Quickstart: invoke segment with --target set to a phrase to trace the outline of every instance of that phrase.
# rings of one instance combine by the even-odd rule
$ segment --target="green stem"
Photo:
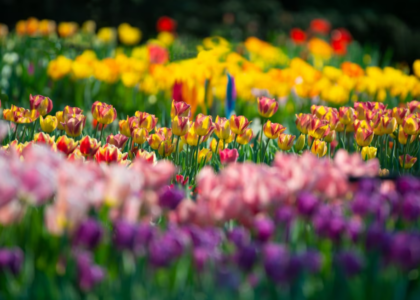
[[[178,151],[179,147],[179,143],[180,137],[177,138],[176,147],[176,159],[175,164],[178,165],[179,153]]]
[[[264,150],[262,157],[262,159],[261,163],[264,163],[265,156],[270,140],[271,139],[267,139],[267,142],[265,147]]]
[[[16,122],[16,127],[14,132],[13,137],[11,141],[15,140],[17,137],[17,133],[19,124],[17,123]]]

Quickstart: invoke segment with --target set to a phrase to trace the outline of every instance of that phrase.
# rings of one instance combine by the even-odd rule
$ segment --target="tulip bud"
[[[212,157],[212,153],[209,149],[205,148],[204,148],[200,150],[198,154],[198,158],[197,159],[199,164],[201,164],[203,161],[204,159],[204,163],[208,163],[211,159]]]
[[[408,115],[409,111],[407,108],[404,108],[394,107],[392,111],[392,117],[394,117],[399,125],[401,125],[403,122],[406,116]]]
[[[110,144],[105,144],[104,146],[99,148],[95,155],[95,158],[98,163],[102,162],[109,163],[120,162],[126,160],[128,156],[128,153],[121,153],[119,149],[115,146]]]
[[[172,129],[165,127],[161,127],[156,130],[156,133],[161,135],[166,139],[164,140],[171,139],[172,135]]]
[[[40,123],[41,129],[45,132],[50,133],[54,131],[57,127],[58,123],[57,118],[49,115],[45,117],[45,120],[41,114],[40,119]]]
[[[153,150],[158,150],[161,143],[162,142],[166,139],[165,138],[163,135],[159,134],[151,134],[147,140],[150,146]]]
[[[221,140],[227,140],[229,139],[231,135],[230,122],[225,118],[220,118],[218,115],[214,124],[215,126],[215,133],[217,137]]]
[[[231,131],[236,134],[239,135],[243,134],[251,122],[247,121],[249,120],[243,116],[240,116],[232,115],[230,119],[230,123]]]
[[[176,116],[189,118],[191,115],[191,106],[188,104],[182,101],[179,101],[177,102],[173,100],[172,102],[171,113],[171,117],[172,119]]]
[[[46,144],[50,146],[53,146],[55,143],[55,136],[51,137],[49,135],[42,132],[41,132],[34,135],[34,142],[38,144]]]
[[[57,113],[56,111],[57,127],[60,130],[65,130],[64,126],[61,124],[64,123],[63,115],[63,111],[58,111]]]
[[[40,95],[36,95],[34,96],[30,95],[30,109],[33,110],[37,110],[41,116],[44,116],[51,112],[53,105],[52,100],[47,97],[42,96]]]
[[[125,136],[121,134],[113,135],[112,134],[108,136],[106,140],[106,143],[113,145],[120,149],[123,149],[126,144],[128,140],[129,139]]]
[[[62,152],[68,156],[69,155],[77,148],[78,142],[74,141],[73,139],[69,138],[66,136],[61,136],[57,139],[56,146],[57,144],[57,149]]]
[[[81,154],[80,149],[78,146],[67,158],[67,160],[72,161],[82,161],[82,163],[85,159],[82,153]]]
[[[133,130],[132,135],[132,139],[134,143],[141,145],[147,141],[149,137],[149,135],[148,131],[144,128],[137,128]]]
[[[345,128],[344,127],[344,123],[343,125],[340,121],[336,124],[335,131],[339,133],[339,132],[343,132]],[[350,124],[349,127],[353,127],[353,124]]]
[[[153,115],[151,115],[145,112],[141,112],[137,111],[135,114],[135,115],[138,119],[138,125],[139,127],[147,129],[148,132],[150,132],[155,128],[158,121],[158,119]]]
[[[169,140],[164,140],[159,144],[158,151],[159,155],[160,155],[164,158],[165,158],[171,155],[175,150],[175,145]]]
[[[416,135],[418,130],[419,130],[419,127],[417,119],[412,116],[408,116],[403,120],[402,127],[405,133],[409,135]]]
[[[192,124],[189,130],[185,136],[186,141],[188,145],[193,146],[197,146],[199,137],[196,133],[195,129],[194,124]]]
[[[345,126],[352,124],[356,118],[355,112],[353,108],[349,107],[340,107],[339,110],[339,121]]]
[[[97,101],[93,103],[91,111],[92,113],[93,118],[99,122],[101,124],[107,125],[110,124],[116,119],[117,115],[116,109],[111,105]]]
[[[409,169],[413,167],[417,160],[418,159],[407,154],[405,156],[405,162],[404,159],[404,155],[400,155],[399,158],[399,160],[400,166],[404,168],[405,169]]]
[[[278,145],[280,149],[284,151],[288,151],[293,147],[293,143],[296,137],[296,136],[288,134],[280,134],[278,138]]]
[[[185,135],[188,131],[189,127],[189,121],[188,117],[175,116],[172,120],[172,130],[173,134],[177,136],[181,136]]]
[[[297,129],[303,134],[307,134],[308,132],[308,128],[312,120],[312,116],[308,114],[304,114],[300,113],[299,115],[296,115],[296,121],[295,121]]]
[[[368,129],[358,127],[357,131],[355,134],[356,143],[361,147],[369,146],[373,139],[374,135],[373,131]]]
[[[128,116],[126,120],[120,120],[119,123],[119,127],[120,133],[127,137],[131,137],[132,136],[130,126],[130,120]]]
[[[261,97],[257,99],[258,103],[258,111],[260,115],[264,118],[269,118],[274,115],[274,114],[278,109],[278,104],[276,100],[275,99],[271,99],[267,97]]]
[[[272,123],[268,120],[266,124],[264,124],[263,129],[264,134],[267,138],[272,139],[277,139],[281,133],[282,133],[287,129],[280,124],[276,123]]]
[[[200,136],[206,136],[212,126],[212,117],[210,116],[206,116],[202,114],[198,114],[200,115],[197,115],[195,123],[194,123],[196,135],[197,134]]]
[[[315,140],[314,140],[312,144],[311,151],[311,152],[319,157],[322,157],[326,155],[328,149],[325,141]]]
[[[220,156],[220,160],[223,165],[225,165],[231,163],[235,163],[237,160],[239,156],[237,149],[224,149],[222,152],[221,150],[219,154]]]
[[[326,136],[330,131],[330,127],[326,122],[316,118],[313,118],[309,124],[308,129],[308,134],[314,138],[316,139],[320,139]]]
[[[245,132],[240,135],[237,136],[237,140],[236,140],[238,144],[242,145],[246,145],[250,142],[253,137],[253,133],[251,128],[249,128],[245,130]]]
[[[335,139],[336,141],[336,134],[335,130],[331,130],[324,138],[324,140],[328,143],[330,143],[334,141]]]
[[[81,115],[83,112],[83,110],[77,107],[74,107],[66,106],[63,111],[63,122],[66,122],[69,118],[74,117],[77,115]],[[57,119],[59,119],[58,116]]]
[[[213,138],[210,144],[210,149],[211,147],[212,152],[217,153],[218,153],[222,150],[223,150],[225,145],[224,144],[223,140],[219,140],[219,141],[214,138]],[[217,150],[216,148],[217,146]]]
[[[377,154],[377,148],[375,147],[370,147],[366,146],[362,148],[361,155],[364,161],[365,160],[369,160],[375,158]]]
[[[299,152],[300,151],[304,148],[305,144],[305,142],[306,136],[302,134],[301,134],[297,140],[296,141],[295,146],[294,144],[295,151]]]
[[[137,153],[135,157],[138,159],[143,160],[152,164],[156,162],[156,157],[154,152],[147,152],[146,150],[140,149]]]
[[[94,138],[88,137],[90,136],[86,136],[82,138],[80,142],[80,151],[82,155],[89,157],[93,157],[96,153],[100,147],[101,143],[102,142],[97,143],[99,142]]]
[[[385,116],[381,118],[383,131],[386,134],[390,134],[394,132],[397,128],[397,122],[395,118],[393,117],[391,117]]]
[[[85,120],[85,116],[81,115],[77,115],[74,117],[70,117],[65,123],[61,123],[61,124],[66,132],[66,134],[72,137],[76,137],[82,134],[83,129]]]

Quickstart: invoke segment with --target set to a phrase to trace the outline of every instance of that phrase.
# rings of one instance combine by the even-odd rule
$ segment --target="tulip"
[[[54,131],[57,128],[58,122],[56,117],[52,116],[49,115],[45,117],[45,120],[41,114],[40,119],[40,123],[41,129],[45,132],[50,133]]]
[[[95,120],[101,124],[106,125],[110,124],[116,119],[117,115],[116,109],[111,105],[97,101],[93,103],[91,110],[92,115]]]
[[[371,110],[366,102],[355,102],[354,104],[354,108],[357,119],[361,120],[365,120],[366,113],[364,112],[369,111]]]
[[[36,110],[30,110],[24,109],[19,111],[16,111],[15,114],[17,116],[16,121],[16,123],[21,124],[26,124],[31,123],[38,119],[39,115],[40,115],[38,111]]]
[[[230,118],[230,123],[231,131],[237,135],[240,135],[244,133],[251,122],[246,118],[244,116],[240,116],[232,115]]]
[[[339,110],[339,121],[345,126],[352,124],[356,118],[355,112],[353,108],[349,107],[340,107]]]
[[[128,115],[126,120],[120,120],[119,123],[119,127],[120,133],[127,137],[131,137],[132,135],[131,129],[130,126],[130,120]]]
[[[37,110],[41,116],[44,116],[51,112],[53,105],[52,100],[47,97],[46,97],[39,95],[34,96],[30,95],[30,109],[33,110]]]
[[[82,163],[85,159],[85,158],[81,152],[79,147],[77,147],[67,158],[67,160],[72,161],[82,161]]]
[[[95,158],[98,163],[102,162],[109,163],[120,162],[127,159],[128,154],[126,153],[121,153],[119,149],[115,146],[110,144],[105,144],[104,146],[99,148],[95,155]]]
[[[62,111],[58,111],[57,113],[56,111],[57,127],[60,130],[65,130],[64,126],[61,124],[64,123],[64,119],[63,116],[64,112]]]
[[[144,128],[137,128],[133,130],[132,134],[132,138],[133,142],[138,144],[141,145],[147,141],[149,137],[149,135],[148,131]]]
[[[328,143],[332,143],[335,139],[336,141],[336,132],[335,130],[331,130],[324,138],[324,140]]]
[[[406,134],[403,130],[401,125],[398,133],[398,140],[400,144],[405,145],[407,144],[408,138],[408,134]],[[410,143],[414,141],[415,140],[415,136],[411,136]]]
[[[156,162],[156,156],[154,152],[148,152],[142,149],[140,149],[136,154],[136,159],[144,160],[145,161],[152,164]]]
[[[221,150],[219,154],[220,156],[220,160],[223,165],[225,165],[231,163],[236,163],[236,162],[238,159],[239,155],[237,149],[224,149],[222,152]]]
[[[158,150],[159,146],[165,139],[165,137],[163,135],[159,134],[155,133],[157,134],[151,134],[147,140],[150,146],[153,150]]]
[[[158,121],[158,119],[153,115],[147,114],[149,113],[137,111],[135,114],[135,115],[138,119],[138,127],[144,128],[147,129],[148,132],[150,132],[155,128]]]
[[[210,149],[211,147],[212,152],[217,153],[218,153],[225,148],[225,144],[224,144],[223,140],[217,140],[214,138],[213,138],[210,144]]]
[[[361,147],[369,146],[371,143],[373,139],[374,135],[373,131],[368,129],[362,128],[358,128],[355,134],[355,139],[357,144]]]
[[[129,139],[125,136],[121,134],[113,135],[112,134],[108,136],[106,140],[106,143],[113,145],[120,149],[123,149],[126,144],[128,140]]]
[[[246,145],[250,142],[253,137],[253,133],[251,128],[249,128],[245,130],[245,132],[240,135],[237,136],[237,143],[242,145]]]
[[[265,136],[270,139],[277,139],[281,133],[282,133],[287,129],[280,124],[276,123],[272,123],[268,120],[264,125],[263,127],[263,131]]]
[[[83,112],[83,110],[77,107],[74,107],[66,106],[63,111],[63,122],[66,122],[68,119],[77,115],[81,115]],[[58,115],[57,118],[59,121]]]
[[[172,119],[172,131],[174,135],[179,136],[183,136],[188,132],[189,128],[189,121],[188,117],[176,116]]]
[[[307,218],[311,218],[316,212],[319,206],[320,202],[318,198],[312,194],[308,192],[301,192],[297,197],[296,202],[297,206],[297,210],[299,214]]]
[[[308,129],[308,134],[315,139],[320,139],[324,137],[329,134],[330,130],[330,127],[326,122],[316,118],[313,118],[309,124]]]
[[[295,146],[294,144],[295,151],[299,152],[300,151],[304,148],[305,144],[306,136],[302,134],[301,134],[297,140],[296,141]]]
[[[218,116],[217,116],[214,124],[215,126],[215,133],[217,137],[221,140],[227,140],[229,139],[231,135],[230,122],[226,118],[222,118]]]
[[[328,148],[327,150],[327,145],[325,141],[315,140],[314,140],[312,144],[311,151],[311,152],[319,157],[322,157],[326,155]]]
[[[343,124],[339,121],[336,125],[335,130],[337,132],[343,132],[344,130],[345,129]],[[353,127],[353,124],[352,124],[348,127]]]
[[[196,120],[194,124],[196,134],[200,136],[205,136],[210,130],[212,126],[212,117],[210,116],[206,116],[202,114],[198,114],[196,118]]]
[[[173,100],[172,102],[171,111],[171,118],[173,119],[175,116],[184,117],[190,118],[191,114],[191,106],[188,104],[182,101],[177,101]]]
[[[257,99],[258,103],[258,111],[260,115],[264,118],[269,118],[275,114],[278,109],[278,104],[276,100],[275,99],[271,99],[267,97],[261,97]]]
[[[202,136],[200,140],[200,143],[205,143],[213,133],[215,129],[215,126],[212,124],[209,129],[206,135]],[[234,139],[230,140],[231,141]]]
[[[296,137],[296,136],[288,134],[280,134],[278,138],[278,145],[280,149],[284,151],[288,151],[293,147],[293,143]]]
[[[55,143],[55,136],[51,137],[49,135],[42,132],[38,133],[37,132],[34,136],[34,142],[38,144],[45,144],[51,146],[53,146]]]
[[[274,233],[275,231],[275,227],[274,223],[270,218],[266,217],[258,217],[254,222],[254,226],[257,240],[264,243],[268,241]]]
[[[74,139],[69,138],[66,136],[61,136],[57,139],[56,143],[57,149],[62,152],[66,155],[68,156],[69,155],[77,148],[78,144],[79,143],[73,140]]]
[[[165,186],[159,194],[159,205],[162,207],[172,210],[174,210],[184,198],[184,191],[179,189],[175,187],[172,188],[168,186]]]
[[[410,112],[411,113],[415,114],[420,113],[420,102],[415,100],[412,101],[408,103],[407,102],[407,106]]]
[[[399,162],[401,167],[405,169],[409,169],[413,167],[417,160],[418,159],[407,154],[405,156],[405,161],[404,159],[404,155],[400,155],[399,158]]]
[[[80,142],[80,151],[82,154],[83,155],[87,157],[93,157],[96,153],[100,147],[101,143],[102,142],[98,142],[95,138],[88,137],[90,136],[86,136],[82,138]]]
[[[392,111],[392,117],[394,117],[399,125],[401,125],[404,121],[405,117],[408,115],[409,111],[407,108],[404,108],[394,107]]]
[[[13,104],[11,109],[4,109],[3,112],[3,116],[4,120],[10,121],[11,122],[15,122],[16,124],[17,119],[17,115],[15,113],[16,109],[19,109],[15,106]]]
[[[172,130],[169,128],[165,127],[161,127],[156,130],[156,133],[161,135],[166,139],[170,139],[172,136]]]
[[[208,163],[211,160],[212,156],[212,151],[206,148],[204,148],[199,151],[197,159],[199,164],[203,162],[204,159],[204,163]]]
[[[314,104],[314,105],[311,106],[311,114],[316,116],[317,118],[321,119],[327,114],[330,109],[329,107],[323,106],[318,106]]]
[[[402,127],[405,133],[409,135],[415,135],[419,129],[419,125],[417,119],[412,116],[408,116],[403,120]]]
[[[365,160],[369,160],[375,158],[377,154],[377,148],[375,147],[370,147],[366,146],[362,148],[361,155],[364,161]]]
[[[81,115],[77,115],[74,117],[70,117],[65,123],[61,123],[61,124],[66,132],[66,134],[72,137],[76,137],[82,134],[82,133],[84,126],[85,120],[85,116]]]
[[[390,134],[394,132],[397,128],[397,123],[396,118],[392,117],[384,116],[381,118],[383,131],[386,134]]]
[[[295,122],[298,130],[303,134],[307,134],[308,132],[308,128],[311,122],[312,118],[312,116],[308,114],[304,114],[300,113],[299,115],[294,115],[296,116],[296,120]]]
[[[90,249],[94,249],[100,242],[103,235],[103,230],[100,222],[92,218],[89,218],[81,223],[74,233],[74,241],[73,239],[75,245],[81,245]]]
[[[171,155],[175,150],[175,145],[169,140],[163,140],[159,145],[158,150],[157,148],[159,155],[160,155],[164,158],[165,158]]]
[[[197,146],[199,138],[200,137],[196,134],[195,127],[192,123],[192,125],[189,130],[185,136],[185,139],[188,145],[191,146]]]
[[[322,116],[321,120],[326,121],[330,126],[331,130],[335,130],[335,128],[339,120],[338,115],[338,114],[336,111],[336,110],[331,109],[327,111],[327,113]]]

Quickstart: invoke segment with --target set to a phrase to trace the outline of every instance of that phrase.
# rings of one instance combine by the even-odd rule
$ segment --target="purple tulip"
[[[268,277],[277,282],[287,280],[288,277],[287,272],[290,256],[287,250],[284,246],[278,244],[270,243],[263,246],[263,260],[265,271]]]
[[[77,245],[81,245],[90,249],[95,248],[99,243],[101,239],[103,234],[103,230],[100,223],[94,219],[90,218],[82,222],[76,231],[74,237],[74,243]]]
[[[405,176],[398,178],[396,182],[396,187],[398,192],[403,195],[408,192],[416,192],[420,191],[420,180],[416,178],[408,176]]]
[[[364,228],[363,222],[361,220],[354,218],[350,220],[347,225],[347,232],[350,238],[353,242],[357,242],[359,239],[362,232]]]
[[[250,240],[250,235],[248,231],[242,227],[235,227],[235,228],[231,230],[228,234],[228,240],[235,244],[237,248],[248,244]]]
[[[209,252],[207,249],[200,247],[196,248],[194,248],[193,253],[193,257],[194,265],[199,271],[203,270],[209,259]]]
[[[321,270],[322,257],[319,252],[311,250],[308,251],[301,255],[301,259],[303,266],[308,272],[313,273],[317,273]]]
[[[377,180],[373,178],[362,178],[358,183],[358,189],[360,192],[369,193],[367,194],[372,193],[378,190],[378,180]]]
[[[81,289],[86,290],[91,290],[95,285],[103,280],[105,274],[102,268],[96,265],[94,265],[91,257],[89,253],[85,252],[80,252],[82,253],[78,253],[76,258],[78,274],[79,285]]]
[[[409,221],[415,221],[419,218],[420,214],[420,196],[416,193],[407,193],[404,195],[404,199],[401,206],[401,213],[404,219],[405,219]]]
[[[19,273],[23,262],[23,253],[19,248],[16,248],[12,249],[0,249],[0,270],[7,270],[13,274],[16,275]]]
[[[156,267],[165,267],[169,265],[173,260],[181,255],[183,251],[183,246],[180,241],[176,238],[175,234],[167,233],[166,234],[158,238],[152,240],[149,245],[148,250],[151,263]]]
[[[368,228],[366,235],[366,245],[367,249],[380,251],[382,254],[386,254],[388,252],[390,245],[390,236],[382,226],[378,224],[374,224]]]
[[[275,214],[274,219],[277,224],[281,225],[285,225],[287,226],[291,224],[295,217],[295,211],[293,207],[288,205],[286,205],[281,207],[275,212]]]
[[[262,217],[264,218],[257,218],[254,223],[254,225],[256,236],[257,239],[262,242],[266,242],[270,239],[273,234],[275,230],[275,226],[272,220],[268,218]]]
[[[335,242],[337,242],[341,240],[342,235],[345,231],[347,226],[346,222],[343,216],[337,215],[335,215],[327,221],[328,223],[328,230],[327,228],[328,233],[327,234],[329,238]]]
[[[366,193],[360,192],[355,195],[353,200],[351,203],[351,208],[354,214],[359,214],[357,215],[365,216],[370,210],[370,195]]]
[[[167,208],[172,210],[176,208],[180,202],[184,199],[184,192],[176,187],[171,188],[170,186],[163,187],[159,195],[159,203],[161,207]]]
[[[356,253],[350,252],[343,252],[339,254],[338,254],[336,258],[337,263],[339,267],[343,270],[346,275],[351,276],[357,275],[363,268],[363,262],[360,256],[359,257]]]
[[[257,260],[257,250],[255,246],[256,245],[251,244],[250,245],[244,246],[239,247],[236,254],[236,261],[239,267],[244,270],[246,271],[250,271],[254,265]]]
[[[297,209],[299,213],[300,214],[305,217],[311,217],[316,211],[319,205],[319,201],[317,197],[310,193],[306,192],[302,192],[297,198]]]
[[[417,234],[399,233],[392,238],[390,251],[391,255],[391,259],[397,264],[403,268],[409,270],[416,268],[420,265],[420,235]]]
[[[119,220],[115,222],[114,227],[114,231],[113,238],[114,242],[118,248],[123,249],[133,249],[134,245],[134,241],[136,230],[136,226],[123,220]]]
[[[156,234],[156,230],[155,227],[148,223],[144,222],[143,222],[139,224],[138,224],[135,229],[134,242],[134,247],[137,254],[140,252],[144,252],[147,248],[149,244]]]

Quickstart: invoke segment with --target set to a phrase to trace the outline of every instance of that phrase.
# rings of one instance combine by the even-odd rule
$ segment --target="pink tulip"
[[[221,151],[220,152],[220,159],[222,164],[225,165],[231,163],[235,163],[237,160],[239,156],[237,149],[225,149]]]

